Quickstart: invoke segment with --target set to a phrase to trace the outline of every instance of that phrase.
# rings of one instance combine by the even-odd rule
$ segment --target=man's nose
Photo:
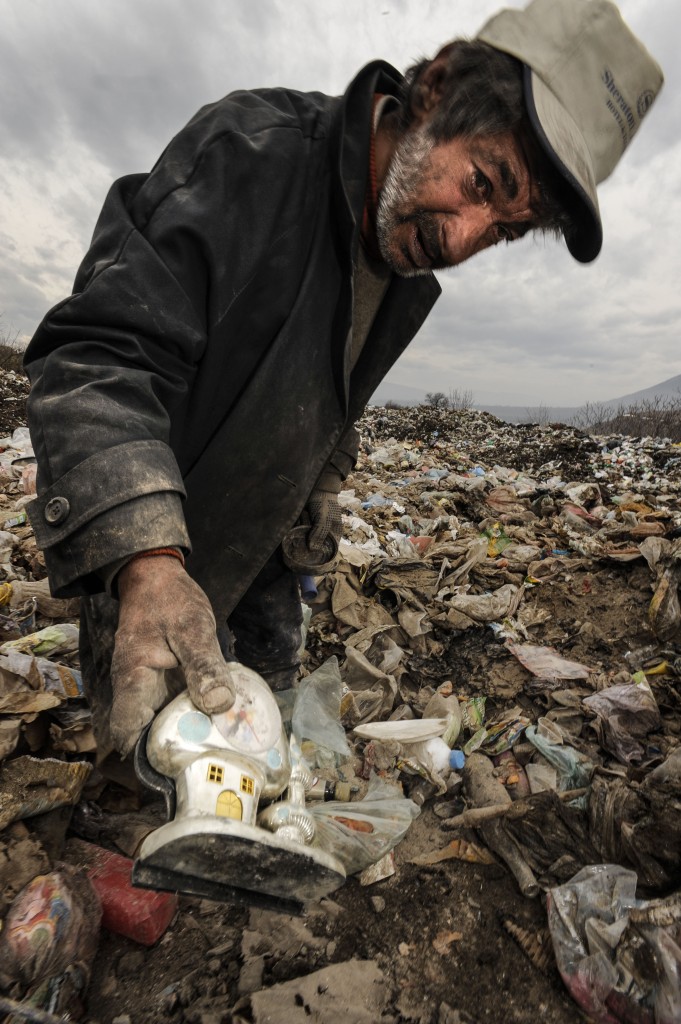
[[[485,204],[475,204],[461,209],[447,219],[444,232],[447,263],[454,265],[459,264],[477,253],[493,244],[491,236],[492,212]]]

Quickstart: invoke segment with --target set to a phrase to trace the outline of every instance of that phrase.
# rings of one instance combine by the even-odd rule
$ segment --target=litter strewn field
[[[108,1024],[147,1024],[162,1019],[199,1024],[319,1021],[524,1024],[541,1018],[560,1024],[590,1019],[607,1023],[681,1020],[681,607],[681,446],[646,438],[594,437],[564,426],[515,427],[475,411],[370,408],[363,420],[360,460],[342,495],[344,535],[337,567],[310,591],[303,683],[332,697],[332,727],[345,733],[349,749],[305,732],[302,750],[317,775],[345,787],[343,802],[316,804],[320,836],[331,828],[353,873],[347,884],[297,918],[182,897],[150,912],[160,935],[149,945],[113,927],[82,880],[92,846],[130,858],[163,812],[118,760],[95,767],[96,746],[78,680],[74,605],[51,600],[43,584],[44,564],[22,515],[33,481],[21,415],[22,380],[15,377],[16,417],[1,421],[7,434],[0,457],[0,602],[0,916],[0,986],[6,1002],[33,999],[33,1006]],[[70,908],[62,923],[69,953],[8,956],[19,890],[41,873]],[[369,837],[353,835],[352,814],[377,796],[395,810],[369,819]]]

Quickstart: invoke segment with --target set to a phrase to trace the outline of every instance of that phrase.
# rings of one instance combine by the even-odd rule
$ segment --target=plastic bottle
[[[429,776],[445,777],[450,771],[450,760],[451,750],[447,743],[440,736],[431,739],[415,743],[404,744],[404,749],[409,758],[417,761],[425,770]]]
[[[305,792],[306,799],[316,800],[348,802],[352,799],[353,791],[353,787],[348,783],[324,779],[317,776],[312,780],[312,784]]]

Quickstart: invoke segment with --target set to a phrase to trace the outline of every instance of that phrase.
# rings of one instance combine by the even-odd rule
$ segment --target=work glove
[[[297,524],[282,541],[284,561],[294,571],[303,575],[318,575],[328,571],[334,564],[342,534],[342,512],[337,498],[343,483],[356,461],[359,443],[359,434],[353,426],[346,433],[333,452],[309,497],[304,510]]]
[[[199,710],[209,715],[229,710],[235,699],[229,668],[223,657],[217,640],[215,619],[207,596],[185,571],[181,562],[170,554],[132,559],[118,572],[119,622],[116,634],[111,675],[113,699],[110,723],[111,740],[124,757],[132,750],[139,736],[156,712],[181,690],[184,682],[192,701]]]
[[[329,554],[331,558],[335,557],[342,534],[342,515],[338,499],[343,480],[338,473],[327,471],[320,477],[307,502],[306,509],[310,524],[307,540],[307,546],[313,555],[318,555],[320,561],[328,560]]]
[[[296,525],[282,541],[283,560],[291,570],[302,575],[318,575],[328,571],[333,566],[338,549],[342,531],[342,515],[338,500],[338,495],[342,482],[339,476],[326,472],[319,479],[309,498],[304,510]]]

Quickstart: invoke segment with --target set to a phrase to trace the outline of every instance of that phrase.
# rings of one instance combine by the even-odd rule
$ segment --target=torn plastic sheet
[[[541,558],[541,548],[533,544],[512,543],[506,547],[501,558],[496,564],[500,565],[504,565],[511,571],[521,571],[527,574],[529,566]]]
[[[567,744],[556,741],[553,737],[560,732],[554,724],[540,718],[537,725],[528,726],[525,732],[527,739],[533,744],[546,760],[558,770],[558,791],[565,791],[588,787],[594,768],[593,763],[583,754]],[[586,798],[583,798],[582,804],[586,805]]]
[[[346,648],[353,648],[366,656],[371,665],[383,673],[390,674],[395,673],[404,657],[405,652],[388,634],[389,629],[394,628],[394,623],[391,627],[385,626],[380,626],[362,630],[349,638]]]
[[[588,808],[590,837],[602,861],[619,863],[635,869],[641,884],[651,892],[667,892],[678,884],[681,873],[681,814],[677,811],[681,804],[681,748],[677,748],[663,763],[649,773],[641,783],[632,782],[625,777],[613,778],[611,774],[603,775],[597,770],[592,780]]]
[[[346,757],[351,756],[351,751],[347,741],[345,731],[340,722],[340,714],[342,690],[342,682],[337,658],[333,655],[315,671],[301,681],[297,688],[295,702],[292,715],[292,731],[300,743],[305,739],[318,746]]]
[[[547,899],[548,921],[559,971],[570,993],[580,1007],[600,1024],[677,1024],[681,1017],[681,898],[676,894],[666,899],[647,902],[636,899],[637,875],[633,872],[612,863],[587,866],[565,884],[550,890]]]
[[[524,511],[526,505],[519,499],[519,495],[514,487],[507,485],[502,485],[497,487],[493,487],[485,496],[485,503],[498,513],[511,513]]]
[[[398,611],[397,616],[399,624],[412,639],[417,637],[426,635],[432,631],[432,624],[427,611],[423,609],[419,609],[406,606],[402,606]]]
[[[360,872],[377,862],[396,846],[406,833],[411,823],[420,813],[419,807],[412,801],[402,796],[401,787],[392,785],[373,775],[367,793],[363,800],[344,803],[334,801],[310,804],[310,810],[315,821],[316,831],[314,843],[340,859],[349,875]]]
[[[446,576],[443,580],[443,589],[461,585],[467,581],[471,571],[474,567],[487,559],[488,539],[484,536],[475,538],[472,542],[459,541],[457,545],[456,553],[465,552],[464,562]]]
[[[588,679],[592,669],[578,662],[563,658],[554,648],[529,644],[506,643],[507,648],[520,662],[526,669],[539,678],[555,681],[565,679]]]
[[[523,597],[523,589],[512,584],[505,584],[490,594],[453,594],[448,601],[449,606],[473,619],[477,622],[491,622],[514,615]]]
[[[366,597],[361,591],[359,581],[355,580],[342,571],[338,571],[324,581],[325,588],[331,588],[331,609],[336,620],[342,624],[350,627],[357,631],[362,631],[367,628],[379,628],[385,626],[392,628],[396,625],[389,611],[377,602]]]
[[[582,704],[596,714],[596,721],[591,723],[597,731],[600,744],[624,764],[642,760],[646,748],[639,741],[661,726],[660,712],[649,684],[641,671],[630,684],[620,684],[608,687],[585,698]]]
[[[411,606],[416,605],[422,600],[428,600],[433,597],[438,583],[439,573],[421,559],[384,559],[371,568],[366,578],[366,583],[370,582],[383,594],[391,595],[395,605],[399,606],[401,602],[406,600]]]
[[[397,681],[391,670],[396,668],[403,654],[402,650],[390,640],[390,645],[381,651],[370,645],[367,655],[349,644],[345,647],[346,659],[342,667],[341,675],[346,687],[341,706],[342,722],[348,727],[388,715],[393,708],[397,691]],[[390,638],[381,638],[385,644]],[[379,663],[374,665],[369,657]]]

